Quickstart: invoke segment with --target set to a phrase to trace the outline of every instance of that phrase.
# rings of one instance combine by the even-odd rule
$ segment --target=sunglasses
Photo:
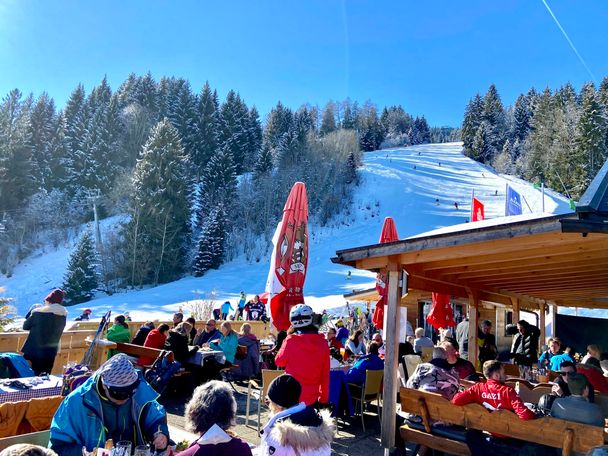
[[[568,374],[572,374],[575,372],[561,372],[560,370],[560,375],[565,376],[570,375]]]

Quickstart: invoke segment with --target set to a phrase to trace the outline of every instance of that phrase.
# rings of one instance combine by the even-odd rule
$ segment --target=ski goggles
[[[111,386],[105,385],[107,389],[109,396],[116,400],[124,400],[128,399],[133,396],[140,382],[139,377],[133,384],[126,386],[119,387],[115,386]]]

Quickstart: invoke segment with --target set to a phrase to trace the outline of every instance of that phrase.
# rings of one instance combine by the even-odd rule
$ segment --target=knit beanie
[[[49,293],[44,300],[54,304],[60,304],[63,302],[65,294],[61,289],[56,289]]]
[[[138,378],[137,372],[129,360],[128,356],[123,353],[119,353],[111,358],[102,365],[99,370],[100,375],[104,384],[108,387],[122,388],[130,386],[137,382]]]
[[[286,409],[297,405],[300,401],[300,397],[302,389],[300,383],[292,376],[288,374],[283,374],[271,382],[267,393],[270,400],[281,407]]]

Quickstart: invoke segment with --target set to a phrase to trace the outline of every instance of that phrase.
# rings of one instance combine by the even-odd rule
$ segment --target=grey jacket
[[[585,424],[602,427],[604,426],[604,418],[600,406],[594,403],[589,403],[586,398],[579,396],[569,396],[555,399],[551,408],[551,416],[560,419]]]

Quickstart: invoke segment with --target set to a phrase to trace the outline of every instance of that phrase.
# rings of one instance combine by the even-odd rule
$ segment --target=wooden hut
[[[445,293],[467,302],[469,311],[469,346],[474,347],[479,319],[489,312],[497,322],[500,308],[511,312],[512,321],[517,322],[523,309],[535,310],[539,317],[539,327],[544,330],[547,311],[550,306],[555,316],[558,306],[608,309],[608,191],[608,162],[606,162],[579,202],[574,213],[548,216],[544,215],[518,216],[459,225],[386,244],[379,244],[340,250],[333,262],[371,271],[385,270],[388,274],[388,294],[384,394],[384,399],[397,397],[397,353],[398,341],[394,334],[399,334],[398,306],[408,306],[412,311],[411,323],[415,325],[419,300],[433,292]],[[382,443],[386,454],[394,444],[396,403],[386,400],[382,412]],[[470,350],[469,359],[475,363],[477,355],[476,350]]]

